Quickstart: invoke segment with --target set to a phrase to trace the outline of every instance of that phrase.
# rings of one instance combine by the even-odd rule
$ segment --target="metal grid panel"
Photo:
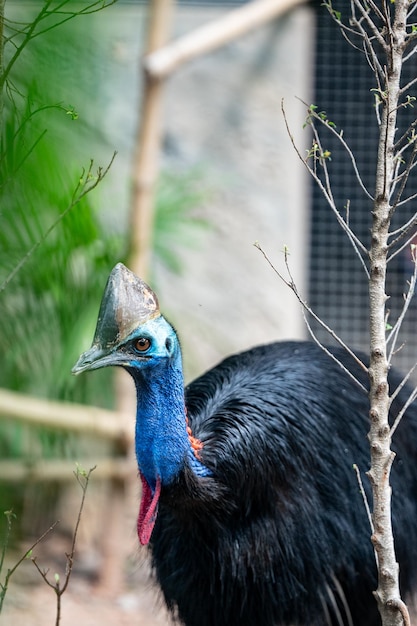
[[[374,96],[371,90],[375,85],[373,75],[363,55],[348,44],[323,6],[316,7],[317,19],[315,82],[314,102],[320,111],[326,111],[328,118],[336,124],[338,130],[343,129],[345,138],[356,156],[357,163],[367,188],[373,193],[376,150],[378,131],[374,107]],[[309,300],[315,312],[347,342],[354,348],[368,351],[368,297],[366,277],[348,239],[338,224],[318,187],[312,181],[312,207],[310,272],[309,281],[310,289]],[[368,248],[372,204],[358,185],[349,159],[336,138],[327,132],[323,136],[323,147],[331,152],[329,168],[333,183],[333,190],[339,209],[343,212],[348,200],[350,201],[350,223],[357,234]],[[394,320],[401,308],[404,293],[411,269],[408,249],[391,264],[388,279],[389,306]],[[402,333],[402,340],[408,344],[397,356],[397,363],[404,371],[415,361],[417,355],[416,312],[414,304]],[[416,210],[416,202],[410,202],[395,218],[399,225]],[[313,320],[312,325],[315,333],[322,342],[331,343],[329,335]],[[416,109],[402,110],[403,128],[417,115]],[[404,79],[416,74],[415,62],[404,68]],[[407,192],[417,191],[416,175],[412,175]],[[350,5],[346,2],[340,2],[338,7],[347,13]]]

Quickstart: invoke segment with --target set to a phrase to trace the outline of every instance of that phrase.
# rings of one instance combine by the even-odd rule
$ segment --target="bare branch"
[[[411,623],[409,613],[407,607],[404,602],[400,599],[391,599],[387,601],[387,606],[391,609],[397,609],[401,614],[403,621],[403,626],[411,626]]]
[[[352,29],[348,28],[347,26],[343,25],[341,29],[341,33],[344,38],[351,47],[355,50],[362,54],[366,54],[366,51],[364,47],[360,47],[356,44],[354,42],[350,37],[349,39],[348,33],[351,34],[357,35],[357,32]]]
[[[414,193],[409,196],[408,196],[397,204],[396,207],[397,208],[405,205],[417,198],[417,192],[415,193]],[[414,168],[414,165],[413,166]]]
[[[341,144],[345,151],[348,155],[350,160],[357,180],[361,188],[369,199],[373,201],[374,199],[373,195],[369,192],[364,183],[360,174],[357,166],[356,159],[351,149],[348,144],[345,140],[342,133],[336,131],[336,126],[329,124],[328,120],[323,119],[321,116],[314,111],[311,111],[311,116],[318,121],[328,129],[338,140]],[[301,100],[306,106],[310,110],[307,104]]]
[[[403,134],[400,139],[398,139],[394,145],[394,150],[397,152],[400,148],[401,144],[405,143],[405,146],[401,149],[406,149],[409,145],[410,140],[413,141],[415,140],[413,133],[415,131],[417,124],[417,119],[415,119],[409,126],[405,132]]]
[[[408,310],[415,292],[417,277],[417,263],[415,246],[411,246],[411,251],[412,257],[414,264],[414,270],[409,282],[409,285],[402,310],[398,318],[387,339],[387,346],[390,342],[392,344],[388,354],[387,361],[390,366],[393,354],[395,350],[398,339],[399,332],[403,323],[406,314]]]
[[[413,148],[408,160],[405,170],[401,173],[401,184],[391,208],[391,215],[395,211],[398,206],[400,206],[401,201],[401,197],[405,189],[410,173],[412,169],[416,163],[415,158],[417,154],[417,142],[414,140]],[[392,191],[394,191],[395,187],[395,179],[394,179]],[[402,166],[398,159],[398,167]]]
[[[400,89],[400,95],[402,95],[411,89],[417,82],[417,77],[410,81],[404,86]],[[408,56],[409,59],[417,50],[417,44],[412,51]]]
[[[353,466],[354,471],[355,471],[360,490],[364,503],[365,508],[372,533],[374,532],[374,528],[372,516],[368,500],[363,484],[360,471],[358,466],[355,463]]]
[[[353,0],[354,5],[359,11],[374,37],[378,42],[383,50],[387,53],[387,47],[386,43],[374,21],[370,18],[369,11],[364,8],[359,0]],[[371,42],[371,39],[368,34],[362,26],[359,20],[354,19],[354,23],[360,30],[367,41]],[[385,25],[387,26],[388,21],[384,16]]]
[[[57,609],[55,626],[59,626],[61,614],[61,603],[62,597],[68,586],[73,569],[74,558],[78,531],[85,502],[86,494],[90,478],[92,473],[96,468],[95,466],[87,472],[77,466],[77,469],[74,474],[82,490],[82,497],[72,538],[71,551],[65,555],[67,562],[65,574],[65,578],[63,586],[60,585],[60,577],[56,573],[54,582],[51,582],[48,577],[49,570],[42,570],[36,561],[36,557],[32,558],[33,563],[43,579],[45,583],[55,591],[57,603]]]
[[[362,24],[365,17],[357,18],[355,8],[356,4],[351,0],[351,12],[352,18],[350,21],[353,26],[349,26],[341,21],[341,16],[339,12],[334,10],[330,0],[324,4],[332,17],[339,27],[342,35],[353,48],[366,56],[368,64],[375,73],[376,77],[380,76],[382,79],[384,75],[383,69],[372,44],[372,39]],[[376,4],[372,2],[367,3],[377,14],[384,23],[385,18]],[[361,38],[363,45],[361,49],[348,35]]]
[[[404,387],[410,379],[412,375],[416,369],[417,365],[417,363],[414,363],[414,364],[409,370],[405,376],[404,375],[400,383],[391,395],[390,398],[390,404],[392,405],[393,402],[400,392]]]
[[[78,467],[74,474],[82,490],[82,496],[76,523],[73,534],[70,553],[66,555],[67,559],[67,567],[65,581],[63,586],[60,591],[61,595],[63,594],[68,586],[72,571],[76,545],[79,527],[85,502],[86,494],[90,478],[92,473],[96,468],[96,466],[92,467],[88,472],[88,473]]]
[[[409,397],[396,417],[394,422],[390,430],[390,436],[392,437],[394,433],[405,413],[409,406],[414,402],[417,397],[417,388],[416,386],[410,394]]]
[[[412,45],[414,45],[413,46],[409,53],[403,57],[403,62],[405,63],[414,55],[416,51],[416,47],[415,42],[417,38],[417,32],[415,31],[411,33],[410,33],[407,39],[406,46],[407,48]],[[415,25],[409,25],[414,27],[417,25],[413,24]]]
[[[266,253],[260,245],[259,242],[255,242],[254,246],[260,251],[271,268],[280,279],[285,284],[292,290],[301,305],[303,310],[313,317],[339,345],[345,349],[346,351],[365,372],[369,371],[366,366],[349,347],[311,308],[302,298],[298,291],[295,282],[292,277],[288,262],[288,250],[284,251],[285,264],[289,276],[289,280],[285,279],[285,278],[274,265]],[[361,388],[366,392],[366,388],[347,369],[319,342],[320,347],[340,365]],[[313,339],[315,339],[314,333],[309,331]],[[307,326],[309,327],[308,320],[306,319]]]
[[[314,342],[320,347],[322,351],[334,361],[347,375],[350,378],[367,394],[367,389],[362,384],[352,373],[317,337],[312,328],[307,316],[307,312],[315,318],[324,329],[331,333],[333,332],[321,319],[316,316],[308,306],[306,308],[306,303],[302,302],[301,301],[303,318],[309,333]],[[348,349],[344,342],[339,338],[342,346]],[[336,340],[338,340],[337,336],[335,335]]]
[[[49,569],[45,570],[41,569],[37,562],[37,557],[32,557],[31,561],[34,565],[43,579],[46,584],[55,590],[56,586],[55,582],[53,585],[49,580],[48,577]]]
[[[12,568],[8,570],[3,584],[1,585],[0,602],[0,614],[3,606],[4,599],[8,589],[8,585],[12,576],[24,560],[26,560],[29,556],[35,547],[45,539],[47,535],[51,533],[59,523],[59,521],[55,521],[38,539],[37,538],[29,548],[21,557],[15,564]],[[4,558],[4,554],[2,554],[2,562]]]
[[[382,12],[377,4],[372,0],[367,0],[367,4],[370,8],[375,14],[377,18],[381,20],[381,22],[385,24],[386,26],[386,15]]]
[[[374,71],[376,80],[377,80],[377,84],[379,89],[381,88],[381,82],[380,82],[383,78],[384,74],[384,70],[374,49],[371,43],[365,38],[364,46],[364,50],[369,67]]]
[[[387,257],[387,263],[391,262],[393,258],[403,251],[407,247],[413,243],[416,237],[416,232],[414,231],[401,246],[395,250],[392,254]],[[396,238],[388,247],[389,250],[392,247],[402,239],[417,223],[417,213],[415,213],[411,220],[407,223],[408,225],[406,230],[404,230],[403,234]]]
[[[356,253],[361,263],[367,277],[369,278],[369,273],[361,253],[367,254],[366,248],[355,234],[347,223],[342,217],[335,204],[331,189],[330,181],[327,170],[325,158],[321,158],[320,164],[324,170],[325,180],[326,184],[323,184],[315,169],[316,163],[316,159],[313,155],[314,168],[308,164],[307,159],[304,159],[295,143],[294,139],[290,131],[284,107],[282,102],[281,104],[285,125],[292,144],[296,153],[319,187],[342,228],[349,238]],[[316,130],[312,124],[314,136],[319,152],[323,150]]]
[[[334,198],[327,165],[327,151],[323,149],[323,148],[319,134],[314,124],[310,123],[313,133],[313,144],[318,148],[312,155],[313,162],[317,167],[317,163],[321,166],[324,178],[324,187],[326,191],[326,197],[330,206],[336,208],[336,204]],[[318,173],[315,171],[316,177]]]
[[[417,7],[416,3],[414,2],[415,3],[410,3],[410,8],[407,14],[407,22],[409,19],[415,11]]]

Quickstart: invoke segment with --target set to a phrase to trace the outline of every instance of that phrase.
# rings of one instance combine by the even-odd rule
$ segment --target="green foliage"
[[[84,167],[87,142],[97,146],[92,140],[93,133],[85,119],[85,100],[80,96],[84,88],[77,69],[77,42],[82,31],[73,28],[58,32],[48,31],[29,45],[25,34],[31,33],[29,8],[14,4],[22,13],[6,24],[3,72],[0,83],[4,85],[0,119],[0,310],[1,319],[0,348],[3,357],[0,372],[0,387],[44,397],[112,406],[111,372],[103,372],[76,382],[70,373],[73,364],[90,339],[93,332],[102,290],[115,259],[123,258],[125,246],[122,236],[106,231],[88,193],[102,178],[103,172],[96,174],[91,162]],[[3,419],[0,423],[0,458],[23,458],[27,464],[40,458],[72,458],[82,454],[86,444],[74,435],[41,428],[30,429]],[[12,507],[20,514],[25,486],[1,483],[1,507]],[[78,82],[77,89],[69,88],[71,104],[62,104],[68,97],[62,78],[67,56],[71,58]],[[40,499],[51,492],[48,485],[39,495]],[[50,7],[57,3],[43,2],[41,10]]]
[[[322,150],[318,143],[313,140],[312,147],[306,150],[307,155],[306,159],[313,159],[313,161],[317,161],[321,163],[325,160],[331,161],[331,152],[328,150]]]
[[[338,11],[333,8],[331,0],[322,3],[322,6],[326,7],[329,12],[332,16],[336,22],[341,22],[342,15],[340,11]]]
[[[326,125],[336,130],[336,124],[328,119],[326,111],[318,111],[318,105],[311,104],[308,108],[308,113],[305,121],[303,125],[303,128],[311,124],[314,119],[318,119]]]
[[[94,65],[100,52],[91,42],[91,27],[71,20],[70,27],[51,29],[52,24],[65,21],[63,7],[71,19],[76,15],[68,1],[56,2],[49,0],[40,7],[35,5],[34,22],[30,22],[27,8],[14,4],[20,12],[13,21],[6,22],[6,40],[2,80],[4,89],[0,134],[0,314],[2,321],[0,349],[3,356],[0,371],[0,387],[49,398],[112,406],[112,370],[105,370],[75,379],[70,373],[72,365],[92,339],[102,292],[110,270],[118,260],[125,260],[128,243],[126,233],[111,230],[87,193],[74,205],[81,186],[95,183],[92,166],[82,167],[82,159],[99,145],[100,130],[88,121],[86,97],[95,87]],[[205,224],[193,211],[201,199],[201,175],[194,174],[162,176],[159,189],[154,240],[155,257],[175,271],[181,271],[178,248],[194,245],[199,229]],[[43,429],[36,430],[29,442],[20,425],[2,422],[0,432],[0,454],[2,458],[62,458],[75,456],[81,445],[76,437]],[[95,10],[107,3],[90,2],[84,9]],[[53,11],[59,4],[61,12],[54,17]]]
[[[96,315],[100,294],[114,259],[123,255],[123,243],[120,238],[106,232],[101,228],[89,199],[87,195],[58,224],[22,269],[8,285],[0,300],[0,314],[2,318],[2,332],[0,336],[0,349],[6,357],[0,375],[0,386],[54,398],[70,398],[80,401],[87,401],[92,398],[85,386],[68,388],[68,373],[82,347],[87,325],[91,331],[91,321]],[[67,165],[56,141],[47,141],[38,116],[26,123],[19,133],[19,141],[15,141],[16,111],[13,107],[7,114],[2,144],[4,157],[0,162],[0,204],[1,208],[0,251],[0,284],[27,253],[40,239],[65,208],[78,184],[80,173]]]
[[[4,55],[0,54],[0,348],[2,356],[0,387],[47,398],[113,406],[112,370],[105,370],[75,379],[69,373],[78,356],[89,344],[94,331],[100,300],[109,272],[116,262],[125,259],[128,247],[127,234],[109,229],[89,193],[104,177],[105,171],[93,167],[90,150],[100,144],[100,131],[88,121],[86,99],[96,87],[94,69],[96,51],[86,27],[55,28],[80,14],[90,13],[112,4],[114,0],[84,3],[82,7],[71,0],[44,0],[30,8],[14,3],[19,13],[3,25],[0,15],[0,40],[4,33]],[[161,176],[156,217],[154,244],[155,256],[174,271],[181,271],[178,248],[195,244],[197,232],[205,223],[193,211],[201,199],[201,175]],[[0,459],[22,458],[27,465],[42,458],[79,458],[101,445],[94,440],[43,428],[26,428],[12,421],[0,420]],[[43,503],[38,508],[45,519],[49,513],[43,507],[56,485],[30,487],[1,482],[0,510],[12,506],[21,519],[23,497],[30,488]],[[11,511],[6,511],[6,532],[0,543],[0,613],[11,576],[24,558],[32,558],[30,549],[5,575],[2,571],[14,517]],[[90,473],[77,466],[76,477],[83,489],[83,502]],[[69,581],[68,573],[63,585],[56,576],[52,584],[59,600]],[[13,533],[17,538],[21,529],[15,527]]]
[[[416,101],[416,97],[412,96],[411,97],[408,93],[406,96],[405,102],[401,105],[404,107],[409,107],[413,108]]]

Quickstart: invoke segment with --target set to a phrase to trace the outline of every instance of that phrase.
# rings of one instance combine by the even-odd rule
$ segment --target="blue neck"
[[[140,471],[154,492],[158,476],[162,485],[169,484],[180,472],[187,460],[191,467],[197,475],[207,475],[210,471],[195,457],[186,429],[186,420],[184,396],[184,387],[181,363],[181,356],[178,349],[178,354],[171,359],[162,359],[160,363],[147,369],[143,374],[135,368],[128,369],[135,380],[137,395],[137,406],[135,446],[137,459]]]

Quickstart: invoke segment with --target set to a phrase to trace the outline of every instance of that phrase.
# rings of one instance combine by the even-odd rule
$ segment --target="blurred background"
[[[130,624],[168,623],[166,615],[154,613],[155,599],[141,606],[137,587],[148,589],[146,557],[136,547],[135,526],[139,495],[132,449],[134,408],[133,387],[124,375],[103,369],[74,379],[70,367],[91,343],[102,292],[110,270],[119,260],[139,270],[158,294],[162,311],[177,329],[182,343],[187,382],[229,354],[262,342],[308,337],[300,305],[253,244],[258,241],[278,269],[285,274],[283,249],[288,249],[291,274],[304,300],[354,348],[367,350],[366,284],[360,263],[291,144],[281,107],[285,109],[290,131],[303,156],[311,145],[310,128],[305,126],[308,104],[315,103],[343,132],[355,153],[366,183],[372,191],[377,127],[373,112],[372,75],[362,56],[347,44],[321,2],[279,6],[266,22],[204,55],[197,55],[159,83],[154,167],[155,187],[142,170],[145,112],[156,81],[145,81],[141,62],[149,44],[153,12],[162,3],[168,43],[250,3],[239,2],[99,2],[6,0],[4,7],[3,52],[0,67],[2,77],[0,183],[0,510],[16,514],[7,552],[10,561],[58,518],[62,521],[41,554],[52,569],[62,562],[78,512],[80,492],[73,475],[76,461],[87,469],[95,465],[80,532],[76,571],[84,582],[77,590],[106,589],[105,599],[79,618],[80,626],[91,622],[104,607],[111,624],[128,614]],[[351,221],[358,235],[368,242],[370,202],[356,184],[350,161],[329,132],[326,140],[336,201],[341,209],[350,201]],[[22,589],[33,589],[36,573],[31,563],[27,563],[5,602],[5,618],[36,624],[38,610]],[[134,227],[138,210],[138,182],[152,191],[150,226],[140,234],[151,256],[143,262]],[[389,277],[392,311],[398,310],[412,267],[406,253],[399,255]],[[403,334],[410,350],[401,352],[397,359],[404,370],[408,369],[416,343],[412,313]],[[75,623],[77,609],[73,605],[61,623]],[[39,610],[53,616],[53,600],[49,610],[40,595]],[[319,340],[330,341],[320,327],[311,322]],[[102,179],[115,151],[117,156]]]

